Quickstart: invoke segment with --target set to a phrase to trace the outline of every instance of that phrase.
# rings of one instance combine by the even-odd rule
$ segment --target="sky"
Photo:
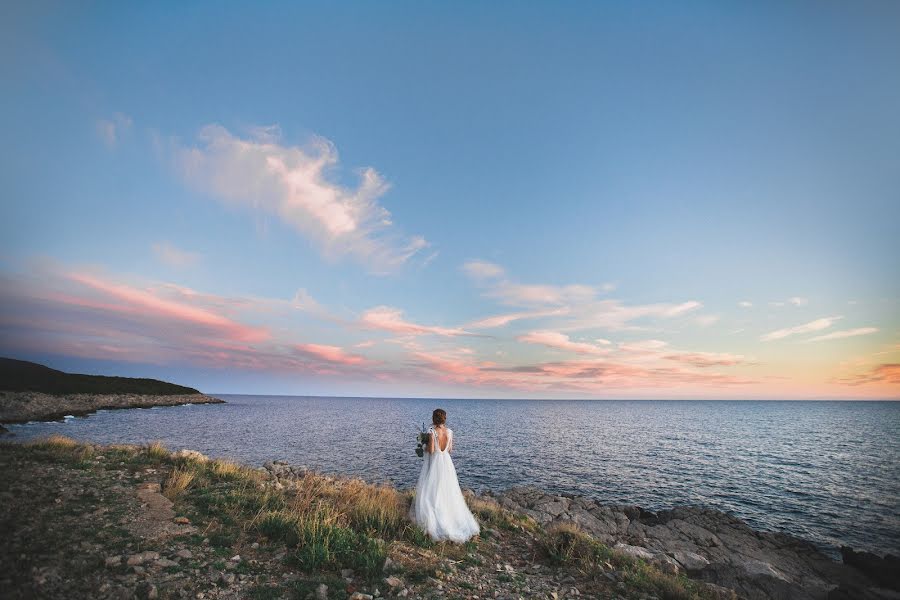
[[[816,2],[669,2],[4,3],[0,11],[0,198],[0,354],[77,372],[161,378],[216,393],[421,397],[720,399],[899,399],[900,391],[900,3]]]

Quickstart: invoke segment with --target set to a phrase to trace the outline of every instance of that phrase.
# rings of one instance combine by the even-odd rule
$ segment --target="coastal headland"
[[[0,425],[33,421],[59,420],[69,415],[80,416],[103,410],[214,403],[223,403],[223,400],[203,394],[195,389],[153,379],[103,376],[65,373],[36,363],[0,357]]]

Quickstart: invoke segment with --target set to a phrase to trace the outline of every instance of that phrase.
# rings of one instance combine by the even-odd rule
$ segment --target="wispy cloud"
[[[694,321],[699,325],[703,327],[708,327],[718,322],[722,318],[718,315],[702,315],[694,318]]]
[[[739,303],[738,301],[738,306],[742,308],[749,308],[753,307],[753,303],[749,301],[740,301]]]
[[[822,330],[832,326],[834,322],[841,319],[841,316],[836,316],[832,317],[822,318],[797,326],[776,330],[761,336],[760,341],[771,341],[781,339],[798,334],[809,333]]]
[[[403,310],[387,306],[378,306],[364,312],[360,319],[360,324],[366,328],[383,330],[402,335],[418,335],[431,334],[441,336],[452,336],[466,335],[470,333],[462,329],[423,325],[408,321],[403,318]]]
[[[501,326],[518,319],[531,317],[543,311],[554,311],[557,316],[563,317],[557,329],[571,331],[598,328],[617,330],[633,328],[631,321],[647,318],[672,318],[684,315],[702,307],[701,303],[693,300],[679,303],[661,303],[637,305],[628,305],[616,299],[599,299],[598,294],[615,289],[608,284],[603,284],[599,289],[593,286],[580,284],[558,285],[521,283],[511,278],[502,267],[492,263],[475,260],[463,264],[463,269],[483,290],[484,295],[504,305],[527,310],[487,318],[476,322],[480,327]]]
[[[462,268],[466,274],[473,278],[483,280],[503,277],[505,273],[504,269],[498,265],[486,261],[478,260],[472,260],[465,263]]]
[[[298,352],[327,362],[345,365],[360,365],[367,364],[369,360],[359,355],[347,353],[343,348],[331,345],[311,344],[299,344],[294,347]]]
[[[665,355],[663,359],[689,364],[696,367],[704,368],[718,366],[734,366],[745,362],[745,356],[727,353],[699,352],[682,352]]]
[[[804,297],[795,296],[789,298],[786,300],[773,301],[769,302],[769,306],[776,307],[782,307],[788,304],[792,305],[796,307],[803,307],[809,305],[809,300]]]
[[[846,377],[838,381],[847,385],[855,386],[875,383],[900,384],[900,363],[885,363],[873,367],[870,371],[857,375]]]
[[[162,241],[152,245],[152,250],[158,259],[167,265],[178,268],[184,268],[196,265],[202,259],[200,254],[179,249],[168,241]]]
[[[517,338],[518,341],[531,344],[536,344],[561,350],[574,352],[580,354],[594,354],[601,355],[610,353],[609,348],[599,345],[592,344],[587,342],[578,342],[570,340],[569,336],[559,332],[551,331],[533,331]]]
[[[477,320],[466,325],[467,328],[474,329],[488,329],[502,327],[507,325],[515,321],[563,315],[569,311],[564,308],[559,309],[543,310],[517,312],[497,315]]]
[[[325,138],[315,137],[304,147],[281,144],[278,128],[257,128],[247,137],[236,136],[220,125],[208,125],[201,130],[197,146],[177,148],[177,160],[186,180],[213,196],[229,203],[276,216],[287,225],[314,241],[324,255],[331,258],[351,257],[378,274],[395,270],[429,245],[422,236],[404,236],[396,231],[390,212],[378,202],[390,186],[372,167],[358,171],[359,183],[350,188],[334,180],[332,174],[338,165],[338,154],[333,144]]]
[[[89,298],[72,296],[67,299],[73,304],[108,311],[124,313],[142,313],[150,317],[155,316],[213,329],[236,341],[251,342],[261,341],[270,338],[269,332],[263,328],[250,327],[234,321],[214,311],[185,302],[164,297],[154,291],[104,279],[98,276],[81,272],[68,273],[68,279],[102,293],[103,299],[98,302]]]
[[[866,327],[862,328],[859,328],[837,331],[831,333],[818,336],[811,338],[805,341],[812,342],[816,342],[853,337],[872,334],[878,332],[880,329],[873,327]]]
[[[122,113],[115,113],[110,119],[99,119],[96,123],[96,129],[97,133],[103,142],[110,148],[114,148],[119,142],[125,133],[131,129],[133,122],[130,117]]]

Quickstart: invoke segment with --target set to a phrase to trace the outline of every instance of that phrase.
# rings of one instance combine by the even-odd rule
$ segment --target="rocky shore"
[[[278,460],[256,469],[206,457],[188,450],[171,453],[161,446],[95,446],[58,437],[26,444],[0,443],[0,527],[4,533],[0,553],[0,596],[7,598],[140,598],[370,600],[377,598],[461,598],[498,600],[584,598],[649,600],[802,599],[899,599],[896,560],[847,551],[846,564],[833,561],[806,542],[785,535],[756,532],[734,517],[708,509],[685,507],[653,514],[632,506],[606,506],[585,498],[553,495],[528,487],[479,496],[466,492],[467,502],[481,523],[481,534],[463,545],[432,542],[407,519],[412,493],[344,477],[324,475]]]
[[[32,421],[60,420],[68,415],[79,416],[93,413],[100,410],[136,408],[148,408],[156,406],[170,406],[190,404],[223,403],[223,400],[199,393],[166,395],[136,394],[127,393],[117,394],[74,394],[56,395],[27,391],[0,391],[0,424],[22,423]]]
[[[638,507],[604,505],[587,498],[575,496],[554,496],[533,488],[515,488],[492,496],[504,507],[529,515],[544,527],[570,523],[589,533],[600,541],[622,552],[658,565],[661,569],[686,573],[691,577],[733,590],[742,598],[755,599],[780,598],[793,599],[878,598],[900,598],[900,561],[895,556],[884,560],[868,553],[863,560],[857,559],[858,553],[844,548],[845,562],[835,562],[808,542],[785,534],[755,531],[740,519],[719,511],[701,507],[681,507],[655,513],[645,511]]]

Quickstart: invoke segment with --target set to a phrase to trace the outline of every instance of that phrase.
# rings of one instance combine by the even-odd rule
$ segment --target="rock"
[[[369,594],[365,594],[360,592],[355,592],[350,596],[349,600],[373,600],[373,596]]]
[[[159,554],[154,551],[147,551],[139,553],[130,556],[127,560],[127,565],[132,566],[142,565],[147,562],[152,561],[159,559]]]
[[[239,562],[241,561],[241,557],[240,555],[236,555],[228,559],[232,562]]]
[[[150,584],[149,588],[147,591],[147,596],[146,596],[148,600],[156,600],[159,596],[157,588],[155,585]]]
[[[177,566],[178,564],[177,562],[166,558],[161,558],[156,561],[156,565],[163,568]]]
[[[391,588],[397,588],[403,586],[403,581],[395,576],[390,576],[384,579],[384,583]]]
[[[320,583],[316,590],[316,600],[328,600],[328,587],[325,583]]]
[[[669,556],[660,553],[654,556],[652,564],[663,573],[673,576],[679,575],[680,567],[679,563]]]
[[[192,460],[198,462],[206,462],[210,459],[208,457],[197,451],[185,449],[174,452],[173,457],[177,458],[184,459]]]
[[[614,549],[632,557],[644,560],[648,562],[654,560],[655,554],[645,548],[626,544],[621,542],[614,545]]]
[[[105,566],[109,567],[113,567],[121,565],[122,557],[117,555],[115,556],[110,556],[105,559]]]
[[[352,569],[341,569],[340,573],[342,578],[352,578],[354,574],[354,570]]]
[[[684,550],[676,550],[671,554],[672,558],[678,562],[686,571],[698,571],[703,569],[710,564],[706,558],[696,553]]]
[[[186,517],[182,516],[179,516],[174,519],[175,524],[190,524],[190,520]]]
[[[883,558],[869,552],[858,552],[848,547],[841,547],[841,553],[844,564],[850,565],[858,569],[881,585],[889,589],[900,591],[900,557],[892,555],[887,555]]]
[[[177,556],[184,559],[189,559],[193,558],[193,556],[192,552],[188,549],[181,549],[176,552]]]
[[[229,586],[234,584],[236,578],[234,574],[230,573],[223,573],[219,579],[222,584]]]

